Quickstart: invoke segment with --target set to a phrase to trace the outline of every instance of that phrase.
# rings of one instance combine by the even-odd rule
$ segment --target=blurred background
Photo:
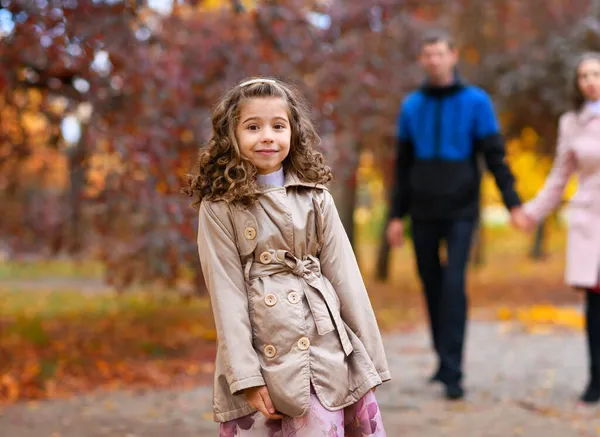
[[[600,50],[600,1],[590,0],[263,0],[0,0],[0,325],[0,404],[60,397],[101,388],[186,387],[210,383],[215,333],[196,248],[196,212],[181,191],[199,148],[210,136],[210,110],[222,92],[249,75],[268,75],[293,82],[304,92],[314,111],[324,153],[334,172],[334,196],[364,273],[383,331],[399,332],[425,319],[410,246],[391,251],[383,239],[390,186],[393,178],[395,121],[402,98],[424,80],[416,61],[420,34],[433,26],[452,32],[461,51],[460,73],[492,94],[506,136],[508,159],[516,175],[518,192],[527,200],[540,189],[553,161],[558,116],[569,108],[567,94],[574,56],[585,50]],[[563,286],[564,218],[560,212],[528,237],[510,229],[494,182],[488,174],[483,181],[482,215],[469,274],[470,301],[481,317],[516,319],[527,325],[560,324],[580,330],[582,321],[578,313],[561,313],[560,305],[578,302],[579,296]],[[564,194],[566,201],[576,188],[575,179]]]

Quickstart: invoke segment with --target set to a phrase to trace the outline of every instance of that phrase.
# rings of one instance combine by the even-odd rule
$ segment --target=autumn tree
[[[0,169],[3,201],[22,202],[25,178],[36,196],[47,191],[40,167],[36,177],[23,175],[23,163],[42,150],[50,150],[67,165],[66,191],[57,190],[54,205],[59,205],[50,224],[39,222],[39,234],[51,239],[56,249],[67,244],[74,254],[85,248],[85,256],[99,256],[107,265],[107,279],[120,289],[135,282],[161,281],[172,287],[191,270],[195,290],[203,285],[196,252],[196,215],[180,192],[200,146],[210,137],[210,110],[222,92],[248,75],[270,75],[292,82],[307,96],[323,140],[322,147],[334,169],[336,199],[348,233],[352,235],[358,158],[362,150],[370,150],[389,182],[393,173],[395,121],[402,96],[420,83],[421,75],[415,63],[419,33],[428,25],[443,25],[454,30],[465,49],[465,75],[493,93],[502,112],[508,114],[507,135],[515,135],[524,125],[532,126],[542,135],[550,135],[551,116],[542,126],[531,99],[547,94],[538,73],[560,61],[561,41],[571,41],[582,15],[566,9],[566,2],[554,1],[550,14],[528,14],[527,3],[494,1],[484,8],[477,1],[426,2],[387,0],[357,2],[292,0],[255,2],[230,1],[216,8],[203,1],[178,1],[171,13],[163,16],[139,1],[60,0],[34,3],[23,0],[6,0],[1,4],[15,25],[0,45],[1,72],[2,104]],[[32,201],[10,220],[3,216],[0,231],[9,242],[11,235],[23,235],[31,231],[18,220],[23,214],[49,202]],[[76,120],[82,134],[69,142],[60,132],[65,120]],[[559,101],[557,96],[540,105],[542,111],[554,111]],[[533,75],[520,60],[524,53],[544,53],[530,57]],[[542,27],[548,23],[565,31],[554,38]],[[562,83],[557,69],[552,69],[548,84]],[[501,17],[508,23],[509,33],[498,21]],[[523,14],[539,21],[522,21]]]

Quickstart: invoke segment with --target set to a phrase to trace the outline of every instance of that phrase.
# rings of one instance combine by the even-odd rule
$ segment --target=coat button
[[[260,256],[260,261],[264,264],[270,264],[272,260],[272,257],[271,253],[264,251]]]
[[[299,349],[304,351],[308,349],[310,346],[310,342],[308,338],[304,337],[298,341],[298,345]]]
[[[265,301],[266,305],[270,307],[274,306],[277,302],[277,298],[276,296],[272,294],[269,294],[265,296]]]
[[[245,236],[246,239],[250,240],[254,240],[256,237],[256,229],[252,227],[247,227],[244,232]]]
[[[276,351],[275,347],[271,345],[267,345],[264,350],[265,355],[269,358],[271,358],[275,357],[276,353]]]
[[[293,304],[296,304],[300,302],[300,297],[299,293],[295,292],[290,292],[288,295],[288,301]]]

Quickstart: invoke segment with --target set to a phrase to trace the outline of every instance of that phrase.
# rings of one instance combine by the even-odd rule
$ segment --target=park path
[[[443,400],[441,386],[427,385],[426,380],[434,366],[424,326],[407,333],[388,334],[385,339],[389,362],[394,380],[377,391],[388,437],[507,437],[511,436],[562,437],[600,436],[600,407],[582,407],[575,400],[586,381],[585,347],[583,333],[568,331],[550,331],[545,334],[532,334],[515,325],[500,322],[472,321],[469,326],[466,360],[468,394],[465,401],[450,403]],[[0,437],[164,437],[168,436],[187,437],[216,436],[217,426],[210,421],[211,387],[200,387],[186,391],[156,391],[141,393],[104,393],[63,400],[57,400],[34,404],[20,404],[4,408],[0,414]]]

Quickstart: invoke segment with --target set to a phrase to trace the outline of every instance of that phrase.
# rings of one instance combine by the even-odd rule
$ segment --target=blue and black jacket
[[[396,175],[396,185],[391,203],[391,218],[401,218],[408,214],[414,219],[434,219],[477,218],[481,180],[481,173],[477,157],[483,155],[487,166],[494,176],[506,206],[510,208],[520,205],[521,201],[514,188],[514,178],[506,163],[504,142],[491,100],[487,93],[478,87],[465,84],[458,80],[453,85],[442,87],[424,86],[408,95],[403,102],[398,119],[398,133]]]

